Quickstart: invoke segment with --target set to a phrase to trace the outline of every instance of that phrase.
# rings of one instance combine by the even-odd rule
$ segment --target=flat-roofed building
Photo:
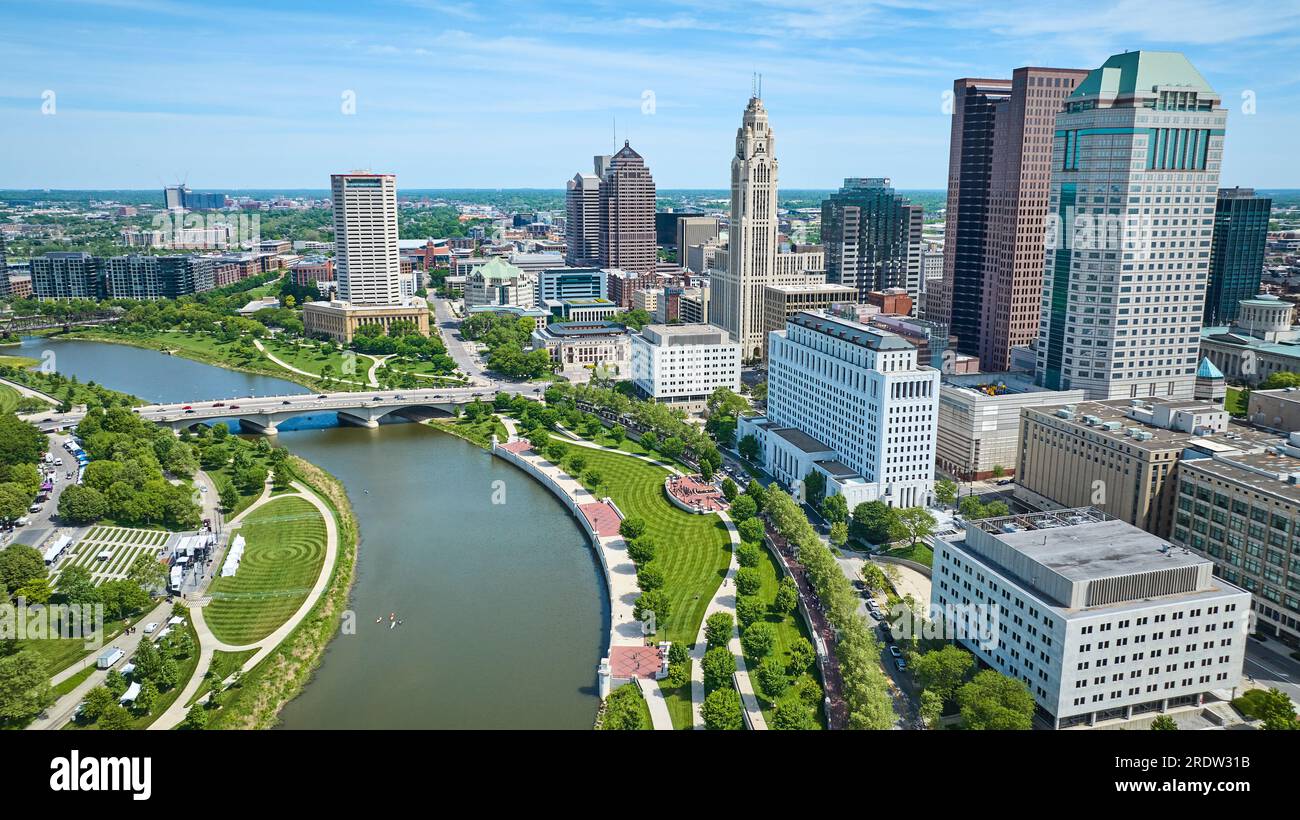
[[[631,375],[634,386],[641,396],[660,402],[684,405],[692,409],[702,407],[711,393],[720,386],[739,393],[740,387],[741,345],[731,340],[725,330],[706,324],[684,324],[678,325],[652,324],[644,327],[641,333],[632,337],[631,360]]]
[[[1015,494],[1020,500],[1039,508],[1097,506],[1109,515],[1167,538],[1170,531],[1174,504],[1174,478],[1179,460],[1185,453],[1224,454],[1262,450],[1275,436],[1237,426],[1230,427],[1228,414],[1218,404],[1195,400],[1138,400],[1116,399],[1022,409]]]
[[[1248,404],[1247,417],[1250,423],[1261,428],[1286,433],[1300,429],[1300,388],[1285,388],[1274,390],[1251,390]]]
[[[310,337],[326,337],[344,344],[351,342],[358,328],[364,325],[381,325],[386,335],[392,323],[400,321],[412,323],[421,335],[429,335],[429,307],[423,300],[416,300],[409,304],[359,306],[338,301],[326,302],[309,302],[304,305],[303,315],[304,333]]]
[[[32,258],[30,263],[34,296],[39,299],[95,299],[102,298],[104,291],[100,270],[95,257],[83,252],[55,252]]]
[[[1279,639],[1292,648],[1300,647],[1300,432],[1290,432],[1288,439],[1279,439],[1261,452],[1223,454],[1185,459],[1179,464],[1177,506],[1171,540],[1213,561],[1217,575],[1252,592],[1257,630]]]
[[[536,306],[536,281],[534,276],[510,264],[499,257],[493,257],[484,264],[473,267],[467,275],[465,290],[465,303],[467,308],[482,306],[502,306],[531,307]]]
[[[1015,474],[1018,460],[1021,411],[1026,407],[1056,406],[1083,401],[1083,390],[1050,391],[1035,385],[1031,374],[1003,372],[960,375],[945,373],[939,391],[936,461],[938,469],[962,481],[975,481]]]
[[[541,305],[552,299],[607,298],[606,271],[596,267],[555,267],[542,269],[536,272],[536,294],[537,304]]]
[[[1087,508],[966,522],[961,536],[932,540],[934,556],[930,603],[958,628],[958,642],[995,671],[1024,682],[1034,697],[1039,717],[1055,728],[1130,719],[1183,706],[1200,707],[1207,695],[1228,698],[1241,679],[1249,624],[1250,593],[1214,575],[1212,563],[1151,533]]]
[[[591,322],[609,320],[619,312],[618,306],[608,299],[600,298],[578,298],[569,299],[548,300],[543,306],[551,314],[553,322]]]
[[[765,314],[764,326],[765,332],[783,329],[789,317],[801,311],[826,310],[838,303],[852,303],[857,301],[859,295],[855,287],[829,283],[800,285],[770,285],[766,287],[763,302]]]
[[[626,327],[617,323],[601,320],[556,322],[535,329],[532,335],[532,349],[546,349],[553,362],[559,363],[566,372],[602,370],[601,375],[610,378],[626,377],[629,371],[631,335]]]

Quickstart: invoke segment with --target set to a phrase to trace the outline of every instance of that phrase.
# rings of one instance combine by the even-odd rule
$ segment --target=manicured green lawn
[[[689,683],[676,689],[665,686],[661,684],[662,689],[673,726],[677,729],[689,729],[693,727],[694,719],[691,696],[691,687]],[[693,660],[687,662],[693,665]]]
[[[326,539],[325,522],[312,504],[301,497],[283,497],[271,501],[248,516],[237,531],[247,540],[241,567],[234,576],[218,577],[211,586],[212,601],[205,609],[204,616],[214,635],[223,642],[234,645],[248,644],[265,637],[286,621],[300,606],[319,576],[325,555]]]
[[[85,648],[86,641],[82,639],[47,638],[39,640],[22,640],[17,642],[16,650],[33,649],[46,659],[49,672],[52,676],[99,650]],[[98,642],[100,647],[118,637],[127,626],[136,623],[145,613],[134,615],[126,622],[119,620],[105,621],[103,639]]]
[[[730,560],[730,542],[725,526],[717,516],[689,514],[672,505],[665,496],[663,485],[668,471],[640,460],[610,452],[584,448],[582,454],[586,460],[586,470],[596,470],[602,477],[601,493],[610,495],[626,516],[644,518],[647,531],[659,544],[659,553],[655,560],[663,570],[671,611],[665,623],[661,623],[658,638],[691,645],[695,642],[706,608],[721,583]]]
[[[258,650],[252,649],[235,652],[229,652],[220,650],[214,651],[206,682],[196,690],[193,696],[187,701],[186,706],[190,706],[210,691],[212,685],[224,680],[240,668]]]
[[[264,346],[277,358],[292,366],[319,376],[326,364],[331,368],[330,375],[335,378],[366,382],[369,369],[373,363],[371,359],[359,356],[352,359],[353,373],[346,373],[347,361],[341,351],[321,353],[315,345],[305,346],[273,339],[263,340]],[[268,359],[268,364],[276,364]]]
[[[889,550],[884,554],[892,557],[905,559],[921,563],[928,567],[933,565],[933,549],[924,543],[918,543],[914,545],[896,548]]]
[[[1245,390],[1238,388],[1228,387],[1226,394],[1224,406],[1225,410],[1233,415],[1245,415],[1248,409],[1247,404],[1248,394]]]
[[[471,422],[468,418],[448,419],[438,419],[429,423],[435,428],[464,439],[480,447],[489,448],[491,444],[491,438],[494,432],[502,443],[508,439],[508,431],[502,422],[494,416],[490,416],[477,422]]]
[[[8,385],[0,384],[0,413],[10,413],[15,412],[20,395],[17,391]]]
[[[80,685],[92,674],[97,671],[95,665],[89,665],[84,668],[58,685],[52,688],[53,695],[56,699],[65,696],[74,690]]]

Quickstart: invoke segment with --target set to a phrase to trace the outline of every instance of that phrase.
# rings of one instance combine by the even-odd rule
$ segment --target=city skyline
[[[1016,3],[985,10],[968,3],[865,4],[850,10],[820,3],[773,0],[757,5],[672,3],[659,13],[648,7],[575,8],[394,2],[360,11],[335,3],[319,4],[308,14],[276,4],[239,4],[214,20],[193,2],[86,0],[10,10],[14,24],[2,36],[6,82],[0,88],[0,136],[11,149],[0,162],[0,188],[149,188],[183,179],[196,188],[317,188],[322,169],[372,167],[409,180],[408,188],[554,188],[573,174],[572,157],[604,153],[628,138],[655,169],[660,189],[723,188],[736,110],[749,93],[753,73],[762,73],[764,102],[782,135],[783,187],[834,189],[845,176],[890,176],[900,190],[944,187],[949,118],[944,99],[956,77],[1001,77],[1021,65],[1093,67],[1123,49],[1182,50],[1222,95],[1230,118],[1222,183],[1263,188],[1300,187],[1300,171],[1286,161],[1287,135],[1296,129],[1299,94],[1284,61],[1300,37],[1300,14],[1260,3],[1108,4],[1100,9],[1030,13]]]

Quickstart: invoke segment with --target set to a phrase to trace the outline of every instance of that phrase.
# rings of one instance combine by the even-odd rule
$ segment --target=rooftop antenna
[[[757,88],[757,73],[752,71],[751,76],[751,97],[756,97],[758,93]]]
[[[757,76],[757,95],[760,100],[762,97],[762,75],[760,72]]]

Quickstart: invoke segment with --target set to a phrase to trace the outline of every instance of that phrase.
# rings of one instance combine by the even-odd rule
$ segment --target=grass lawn
[[[86,680],[92,674],[97,671],[95,665],[88,665],[86,667],[56,686],[52,688],[53,695],[56,699],[65,696],[74,690]]]
[[[33,367],[41,362],[37,359],[18,355],[0,355],[0,366],[6,366],[24,369]]]
[[[883,554],[887,556],[910,560],[931,567],[933,560],[933,550],[927,544],[918,542],[917,544],[909,546],[892,548]]]
[[[1226,393],[1224,407],[1226,411],[1235,416],[1243,416],[1247,413],[1248,391],[1238,388],[1228,387]]]
[[[473,422],[466,418],[450,418],[433,420],[429,423],[434,428],[466,440],[480,447],[487,448],[491,447],[491,438],[494,432],[502,443],[508,439],[508,432],[504,424],[494,416],[490,416],[477,422]]]
[[[582,453],[586,460],[586,469],[599,471],[603,482],[599,492],[611,496],[626,516],[644,518],[648,532],[659,544],[659,553],[655,561],[662,568],[671,609],[669,617],[662,622],[657,639],[690,644],[695,642],[706,608],[721,583],[730,560],[730,542],[725,526],[717,516],[689,514],[672,505],[665,496],[663,485],[668,471],[642,461],[614,453],[583,448]]]
[[[685,685],[675,689],[664,686],[662,681],[660,685],[664,694],[673,727],[677,729],[693,729],[694,719],[691,696],[691,687],[689,682]],[[689,660],[688,665],[693,664],[693,660]]]
[[[186,707],[190,706],[210,691],[212,685],[225,679],[236,672],[246,661],[256,653],[255,648],[236,652],[214,651],[205,684],[201,686],[187,702]]]
[[[205,610],[204,616],[214,635],[223,642],[234,645],[248,644],[264,638],[287,620],[300,606],[319,576],[325,555],[326,541],[325,522],[314,506],[304,498],[282,497],[269,502],[249,515],[238,529],[247,542],[241,566],[235,576],[216,578],[211,587],[212,601]]]
[[[347,364],[343,352],[337,351],[322,354],[316,345],[305,346],[273,339],[267,339],[262,341],[267,350],[279,359],[292,366],[319,376],[324,366],[328,365],[331,369],[331,377],[366,382],[368,370],[373,363],[370,359],[356,355],[352,363],[353,373],[345,373]],[[276,365],[268,359],[269,364]]]
[[[790,648],[799,637],[812,640],[801,617],[797,612],[783,615],[769,611],[764,620],[775,628],[776,640],[772,655],[788,666],[790,659]],[[758,596],[761,601],[769,607],[774,603],[782,574],[776,558],[766,549],[762,549],[763,559],[757,566],[762,581]],[[746,656],[746,663],[760,707],[766,720],[771,724],[775,704],[767,699],[759,689],[757,674],[759,660]],[[818,713],[819,726],[823,724],[820,707]]]
[[[18,391],[9,386],[4,384],[0,384],[0,413],[11,413],[16,411],[17,406],[20,395]]]
[[[86,649],[84,639],[51,638],[36,640],[23,640],[17,642],[16,650],[33,649],[47,660],[49,674],[53,675],[84,659],[121,634],[126,626],[133,625],[146,613],[141,613],[131,616],[127,623],[120,620],[105,621],[104,634],[99,648]]]

